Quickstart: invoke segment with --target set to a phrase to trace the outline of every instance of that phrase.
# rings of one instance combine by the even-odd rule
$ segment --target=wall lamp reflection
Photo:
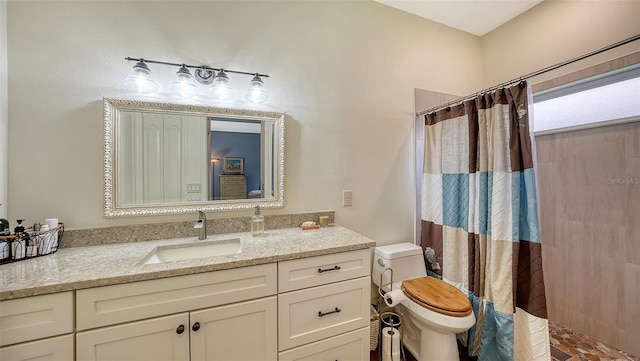
[[[210,86],[209,93],[215,100],[228,101],[234,98],[235,94],[227,73],[253,76],[245,93],[245,99],[253,103],[263,103],[267,101],[269,95],[264,86],[263,78],[269,78],[267,74],[256,73],[209,67],[203,65],[199,66],[150,60],[141,58],[126,57],[125,60],[137,62],[124,80],[125,87],[130,91],[142,94],[151,94],[157,92],[159,87],[153,76],[148,64],[158,64],[178,67],[174,80],[169,86],[172,95],[182,98],[190,98],[200,93],[197,83],[206,86]],[[192,76],[190,69],[195,70]]]

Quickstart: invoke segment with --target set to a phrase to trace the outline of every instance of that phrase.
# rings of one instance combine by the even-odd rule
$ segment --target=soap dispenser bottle
[[[253,217],[252,216],[251,228],[251,232],[253,236],[262,236],[264,233],[264,217],[260,212],[260,207],[256,205],[255,209],[255,213]]]
[[[24,232],[25,231],[25,227],[22,225],[22,221],[23,223],[24,219],[17,219],[17,226],[14,228],[14,232],[16,236]]]

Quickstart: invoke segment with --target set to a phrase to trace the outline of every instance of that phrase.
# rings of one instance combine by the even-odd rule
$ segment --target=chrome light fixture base
[[[195,79],[201,84],[205,85],[209,85],[213,83],[213,80],[215,76],[215,71],[204,67],[200,67],[200,68],[195,69],[194,73],[195,75]]]

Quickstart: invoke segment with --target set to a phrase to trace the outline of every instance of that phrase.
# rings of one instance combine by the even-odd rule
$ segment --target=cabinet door
[[[86,360],[133,360],[140,361],[189,360],[189,319],[188,312],[171,316],[162,317],[77,333],[76,338],[76,357],[77,361]]]
[[[29,342],[7,347],[0,348],[0,360],[7,361],[18,361],[27,360],[31,361],[48,360],[74,360],[73,334],[63,336],[55,337],[37,341]]]
[[[213,360],[222,360],[226,361],[239,360],[277,360],[277,297],[266,298],[219,307],[191,313],[191,352],[192,361]]]

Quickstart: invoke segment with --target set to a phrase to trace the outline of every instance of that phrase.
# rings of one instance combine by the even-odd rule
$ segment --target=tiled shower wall
[[[536,137],[538,168],[541,225],[545,279],[550,319],[635,356],[640,357],[640,271],[640,122],[539,136]]]

